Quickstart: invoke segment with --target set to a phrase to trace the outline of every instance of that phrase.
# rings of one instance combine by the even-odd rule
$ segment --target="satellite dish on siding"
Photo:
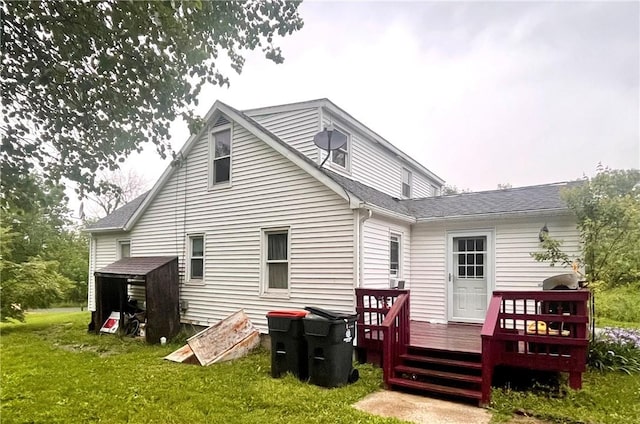
[[[320,165],[321,168],[330,156],[330,152],[344,147],[347,142],[347,136],[341,132],[334,129],[333,126],[329,126],[315,135],[313,140],[315,145],[321,149],[327,152],[326,157]]]

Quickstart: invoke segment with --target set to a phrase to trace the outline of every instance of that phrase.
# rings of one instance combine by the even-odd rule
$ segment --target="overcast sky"
[[[301,31],[278,41],[286,60],[280,66],[264,59],[260,53],[249,54],[242,75],[229,72],[231,88],[210,87],[203,92],[200,111],[203,115],[217,98],[240,110],[326,97],[454,186],[475,190],[495,189],[500,182],[519,186],[564,181],[594,174],[598,163],[614,168],[640,168],[640,8],[638,2],[471,2],[303,2],[300,11],[306,23]],[[185,129],[176,124],[172,143],[177,150],[189,136]],[[150,171],[144,171],[152,181],[161,174],[166,163]]]

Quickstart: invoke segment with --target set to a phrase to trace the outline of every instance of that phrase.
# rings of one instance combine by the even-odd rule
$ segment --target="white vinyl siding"
[[[575,221],[569,218],[556,217],[547,219],[541,218],[513,218],[496,221],[483,221],[448,223],[419,223],[414,226],[411,243],[411,283],[412,319],[436,322],[446,322],[447,318],[446,302],[447,290],[447,231],[473,231],[479,229],[495,229],[495,249],[494,280],[488,282],[492,290],[540,290],[544,278],[571,271],[560,266],[551,267],[548,262],[537,262],[531,257],[531,253],[540,250],[538,234],[542,226],[546,223],[552,237],[564,240],[563,249],[574,254],[579,250],[578,233],[575,227]]]
[[[197,142],[181,167],[177,168],[131,232],[137,255],[179,255],[180,278],[184,279],[185,234],[200,233],[205,235],[206,260],[203,285],[181,285],[181,300],[188,302],[188,308],[182,317],[183,322],[201,325],[210,325],[240,309],[245,309],[253,322],[262,330],[266,330],[266,312],[275,309],[296,309],[311,305],[342,311],[352,311],[354,307],[354,216],[346,201],[240,126],[234,123],[232,144],[233,158],[233,186],[226,190],[207,190],[207,136]],[[290,227],[290,286],[288,299],[266,298],[260,296],[261,266],[261,235],[263,229]]]
[[[421,198],[430,197],[438,195],[436,187],[440,187],[437,183],[418,173],[413,174],[412,198]]]
[[[91,312],[96,310],[95,297],[95,281],[94,272],[111,264],[120,258],[120,254],[119,250],[120,244],[129,234],[122,233],[112,233],[104,235],[96,234],[92,235],[92,240],[90,256],[88,283],[88,308]]]
[[[405,225],[388,221],[379,217],[373,217],[364,222],[363,229],[363,264],[362,287],[369,288],[378,288],[385,289],[390,287],[390,279],[395,278],[390,275],[390,240],[391,234],[395,234],[401,237],[400,279],[407,279],[407,289],[409,284],[409,280],[411,260],[409,251],[410,243],[410,227]]]
[[[321,130],[319,122],[319,108],[308,108],[294,111],[252,116],[254,120],[312,160],[316,161],[318,157],[318,150],[313,141],[314,135]]]

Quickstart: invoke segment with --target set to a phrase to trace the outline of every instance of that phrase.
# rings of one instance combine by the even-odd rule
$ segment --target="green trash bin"
[[[279,311],[271,311],[267,313],[268,326],[271,343],[271,373],[272,377],[277,378],[286,372],[290,372],[295,375],[301,380],[307,380],[308,376],[307,355],[307,344],[304,335],[303,318],[309,313],[306,311],[277,310]]]
[[[357,314],[347,314],[325,310],[319,308],[305,307],[311,314],[303,319],[305,340],[307,341],[309,382],[316,385],[326,387],[339,387],[357,381],[359,377],[358,371],[353,368],[353,341],[355,334]]]

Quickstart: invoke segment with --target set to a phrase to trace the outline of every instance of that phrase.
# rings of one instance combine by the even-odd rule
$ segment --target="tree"
[[[468,189],[459,189],[457,186],[453,185],[447,184],[442,187],[442,195],[448,195],[459,194],[468,193],[471,191]]]
[[[93,2],[77,0],[73,1],[8,1],[0,3],[2,15],[2,63],[0,82],[3,95],[2,109],[1,190],[8,196],[18,197],[31,194],[20,191],[19,176],[38,171],[47,182],[57,183],[66,178],[77,183],[81,194],[88,191],[100,193],[110,185],[96,185],[96,173],[100,170],[114,170],[133,151],[141,151],[145,142],[153,142],[163,159],[170,150],[169,125],[179,117],[185,119],[194,133],[200,123],[193,113],[202,84],[228,85],[230,80],[221,72],[221,64],[225,62],[238,73],[243,69],[245,51],[261,48],[267,59],[280,64],[283,60],[280,49],[272,44],[275,36],[286,36],[301,28],[303,22],[297,11],[299,3],[280,0],[212,1],[155,1],[151,2],[106,0]]]
[[[2,319],[23,319],[23,311],[28,308],[49,306],[53,302],[61,300],[83,301],[86,297],[86,290],[88,274],[88,243],[86,237],[70,226],[64,193],[62,187],[45,183],[36,175],[24,175],[17,179],[21,187],[33,194],[27,198],[7,198],[3,196],[0,205],[0,227],[1,247],[0,270],[0,298]]]
[[[87,195],[87,199],[94,205],[97,206],[97,215],[101,216],[105,216],[110,214],[121,206],[133,200],[147,191],[148,191],[149,183],[142,175],[133,170],[126,172],[119,170],[103,172],[100,175],[101,181],[108,181],[114,186],[113,190],[103,192],[99,195]]]
[[[601,281],[610,286],[622,285],[640,280],[640,170],[615,170],[599,167],[596,176],[563,192],[562,195],[569,208],[575,215],[582,245],[582,256],[577,258],[571,258],[562,251],[562,242],[548,237],[542,244],[543,251],[533,253],[534,259],[566,264],[575,261],[584,266],[587,279],[591,281]]]

